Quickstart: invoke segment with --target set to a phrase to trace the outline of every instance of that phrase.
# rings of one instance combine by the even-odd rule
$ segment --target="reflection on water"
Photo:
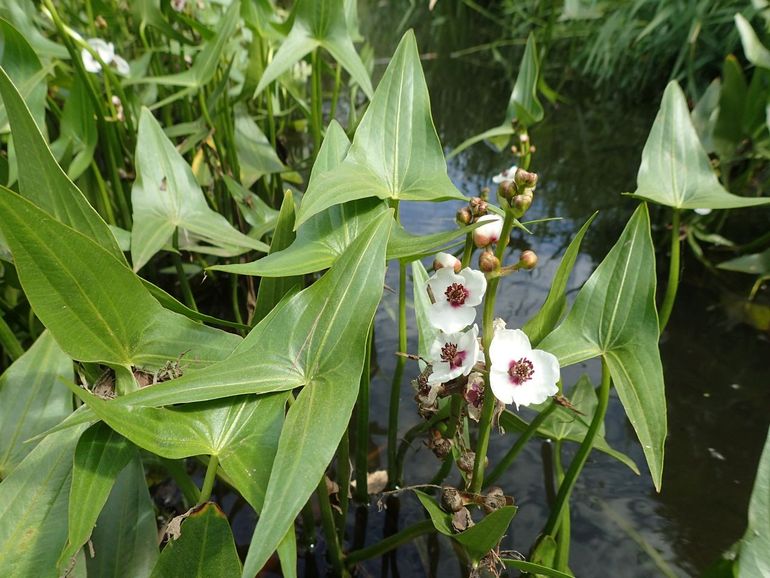
[[[767,426],[768,390],[767,355],[769,351],[768,336],[744,325],[732,325],[719,303],[720,295],[685,255],[684,278],[677,304],[661,345],[666,378],[670,436],[667,442],[663,492],[657,495],[645,467],[642,451],[616,397],[612,398],[607,419],[607,439],[613,447],[630,455],[643,471],[640,478],[604,454],[592,454],[573,494],[571,567],[577,576],[645,577],[663,575],[666,567],[673,576],[697,575],[743,534],[750,492]],[[574,232],[596,209],[601,212],[587,235],[570,284],[572,297],[614,243],[637,202],[619,195],[634,188],[640,153],[658,103],[631,107],[620,102],[592,102],[589,95],[569,95],[571,102],[547,109],[546,121],[531,133],[538,150],[532,166],[541,176],[535,202],[527,217],[561,216],[564,220],[534,226],[534,236],[517,238],[515,246],[531,245],[541,258],[537,270],[505,278],[496,313],[517,328],[540,307],[560,257]],[[422,21],[416,32],[421,51],[430,55],[424,62],[437,128],[447,151],[471,135],[501,123],[511,84],[488,52],[465,59],[448,59],[448,52],[494,39],[494,27],[470,10],[461,10],[457,18]],[[533,441],[500,483],[521,507],[502,546],[526,552],[547,517],[541,442]],[[373,442],[384,449],[389,389],[396,348],[396,295],[387,292],[377,316],[376,346],[380,370],[372,383]],[[460,576],[459,566],[446,539],[420,539],[398,551],[398,568],[401,576]],[[480,143],[449,163],[450,176],[466,194],[477,194],[481,187],[491,185],[490,176],[507,167],[509,158]],[[377,55],[391,54],[398,40],[394,30],[402,14],[392,6],[373,3],[361,8],[362,26]],[[403,220],[408,229],[428,232],[452,227],[456,204],[413,204],[403,207]],[[427,449],[416,443],[407,462],[407,483],[429,480],[439,463]],[[408,366],[401,401],[401,434],[419,421],[408,384],[417,370]],[[416,499],[406,496],[399,511],[401,528],[424,517]],[[599,364],[590,363],[564,370],[565,383],[571,384],[585,371],[598,382]],[[381,538],[385,514],[369,511],[367,544]],[[494,463],[511,444],[511,437],[494,435],[489,457]],[[414,322],[410,316],[409,351],[417,351]],[[370,575],[379,575],[383,567],[378,559],[365,565]],[[653,209],[653,217],[661,231],[665,226],[665,211]],[[502,55],[513,63],[519,61],[516,48]],[[396,271],[390,269],[387,284],[397,287]],[[568,457],[576,449],[567,445]]]

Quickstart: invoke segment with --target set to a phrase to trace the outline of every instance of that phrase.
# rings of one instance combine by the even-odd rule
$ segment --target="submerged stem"
[[[553,536],[559,529],[563,511],[567,504],[572,490],[592,449],[594,441],[599,430],[603,423],[608,405],[611,380],[611,376],[605,358],[602,356],[602,379],[598,394],[598,404],[593,418],[584,439],[570,465],[563,482],[560,486],[553,508],[543,531],[544,534]]]
[[[670,317],[676,297],[679,282],[680,270],[680,241],[679,237],[680,221],[680,210],[674,207],[672,216],[671,249],[671,254],[669,266],[669,273],[665,296],[660,308],[659,323],[659,330],[661,334],[666,326]]]

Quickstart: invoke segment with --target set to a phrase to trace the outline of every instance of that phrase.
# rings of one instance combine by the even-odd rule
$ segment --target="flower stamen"
[[[445,343],[441,350],[440,359],[450,365],[450,369],[455,369],[462,366],[466,355],[466,351],[458,351],[458,347],[457,344],[451,343]]]
[[[445,295],[448,302],[454,307],[460,307],[464,304],[469,295],[469,291],[461,283],[454,283],[446,288]]]
[[[517,386],[522,384],[531,379],[534,374],[534,365],[528,358],[522,358],[517,361],[511,361],[509,367],[508,373],[513,384]]]

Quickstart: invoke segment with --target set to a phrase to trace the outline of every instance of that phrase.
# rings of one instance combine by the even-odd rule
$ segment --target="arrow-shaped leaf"
[[[524,127],[528,127],[542,120],[544,115],[544,110],[537,96],[537,91],[539,71],[539,61],[534,34],[530,32],[520,66],[516,82],[513,89],[506,114],[504,125],[508,125],[516,118]]]

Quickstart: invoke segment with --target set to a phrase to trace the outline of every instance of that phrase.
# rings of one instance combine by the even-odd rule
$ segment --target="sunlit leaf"
[[[158,557],[157,532],[154,506],[147,487],[143,466],[138,453],[134,449],[134,456],[118,476],[91,536],[94,550],[94,557],[87,556],[88,578],[144,578],[149,576]]]
[[[343,162],[333,170],[320,174],[309,186],[298,213],[297,228],[314,215],[331,206],[353,200],[371,197],[398,200],[439,200],[464,198],[448,178],[445,159],[431,116],[429,95],[421,66],[414,33],[409,30],[402,39],[358,127],[350,149]]]
[[[504,138],[503,147],[495,147],[501,150],[510,139],[511,135],[515,134],[515,131],[511,125],[507,124],[492,128],[468,138],[450,152],[447,156],[447,160],[452,158],[473,145],[484,140],[488,140],[493,144],[499,140]]]
[[[750,206],[770,203],[770,198],[758,198],[740,197],[729,193],[722,187],[713,171],[708,157],[703,149],[692,123],[684,94],[676,81],[671,81],[664,92],[663,100],[644,148],[637,178],[637,189],[634,196],[656,203],[680,209],[710,208],[714,209]]]
[[[757,474],[749,503],[748,528],[741,542],[740,550],[738,578],[751,578],[770,575],[770,433],[769,431],[759,463]]]
[[[286,170],[269,141],[256,123],[249,115],[245,106],[236,107],[234,120],[235,128],[234,138],[243,186],[249,187],[264,175],[281,172]]]
[[[666,406],[662,368],[658,346],[658,318],[655,306],[655,253],[650,234],[649,216],[646,204],[641,204],[626,226],[620,238],[580,291],[572,308],[564,321],[539,344],[541,348],[557,356],[562,366],[571,365],[600,355],[605,358],[620,399],[641,443],[655,486],[659,491],[662,480],[664,445],[667,431]]]
[[[315,318],[318,330],[299,327],[298,335],[303,337],[301,349],[294,358],[301,356],[313,364],[310,379],[288,411],[270,476],[264,508],[253,536],[245,564],[244,576],[251,576],[261,568],[282,539],[318,483],[332,458],[347,427],[358,395],[360,377],[364,364],[367,337],[384,282],[385,247],[392,220],[392,215],[387,212],[360,234],[345,254],[323,278],[288,302],[287,309],[339,269],[345,276],[346,291],[352,290],[354,295],[330,291],[337,310],[330,321],[307,310],[304,316]],[[346,331],[334,330],[343,311],[347,320]],[[270,335],[270,341],[287,342],[268,330],[269,326],[262,329],[262,335]],[[356,293],[366,297],[358,306],[352,302]],[[278,322],[285,317],[279,313],[272,318]],[[361,278],[358,274],[364,268],[369,275]],[[262,328],[264,322],[254,330]]]
[[[295,8],[293,24],[290,32],[268,66],[259,82],[256,93],[261,92],[272,82],[313,50],[320,46],[326,50],[347,70],[351,77],[362,89],[367,96],[371,98],[373,90],[370,78],[354,46],[348,27],[343,0],[298,0]]]
[[[537,97],[537,90],[539,71],[539,61],[534,34],[531,31],[528,37],[524,54],[519,69],[518,75],[509,102],[504,125],[508,124],[515,119],[525,127],[529,127],[543,119],[544,111],[542,106]]]
[[[715,149],[712,136],[719,112],[719,101],[721,89],[721,80],[718,78],[712,81],[696,103],[691,113],[691,117],[692,123],[699,137],[703,147],[707,153],[713,152]]]
[[[35,446],[26,441],[57,424],[72,411],[72,396],[58,382],[59,378],[73,379],[72,360],[62,352],[49,332],[44,332],[26,353],[14,362],[0,377],[0,479],[5,478]]]
[[[528,336],[533,346],[537,346],[542,339],[556,327],[566,308],[566,293],[568,281],[578,256],[582,239],[598,213],[594,213],[575,235],[567,248],[555,274],[545,301],[539,311],[525,323],[522,329]]]
[[[193,174],[192,170],[167,137],[149,110],[143,109],[140,118],[136,154],[137,176],[132,191],[133,216],[132,245],[131,250],[134,269],[139,270],[156,253],[169,243],[176,229],[180,229],[180,241],[188,233],[232,254],[238,254],[251,249],[267,252],[268,246],[239,232],[222,216],[210,208]],[[194,248],[206,252],[205,247]]]
[[[241,572],[241,565],[227,518],[215,503],[209,502],[191,511],[181,524],[181,535],[176,539],[171,539],[162,552],[152,574],[153,578],[209,578],[213,576],[238,576]]]
[[[126,261],[110,229],[59,166],[48,148],[45,140],[18,91],[4,71],[0,68],[0,94],[5,104],[14,137],[14,144],[17,155],[26,161],[19,164],[19,188],[21,193],[41,209],[93,240],[120,261]]]
[[[3,522],[0,526],[0,567],[7,576],[55,577],[59,575],[56,570],[57,559],[67,537],[67,508],[73,456],[75,445],[84,428],[80,427],[53,434],[42,440],[11,474],[0,483],[0,518]]]
[[[736,13],[734,17],[735,23],[740,35],[743,48],[747,60],[756,66],[768,69],[770,69],[770,51],[762,44],[750,23],[742,14]]]
[[[240,340],[238,336],[198,324],[163,308],[150,295],[139,278],[123,264],[89,238],[55,220],[20,196],[0,187],[0,226],[12,251],[20,279],[26,295],[36,314],[69,356],[77,360],[107,363],[128,368],[132,366],[156,368],[185,354],[185,364],[195,367],[227,357]]]
[[[76,447],[70,492],[68,520],[68,542],[60,556],[59,565],[60,569],[65,569],[69,560],[88,540],[118,475],[136,453],[135,449],[125,438],[101,422],[90,427],[81,437]]]

